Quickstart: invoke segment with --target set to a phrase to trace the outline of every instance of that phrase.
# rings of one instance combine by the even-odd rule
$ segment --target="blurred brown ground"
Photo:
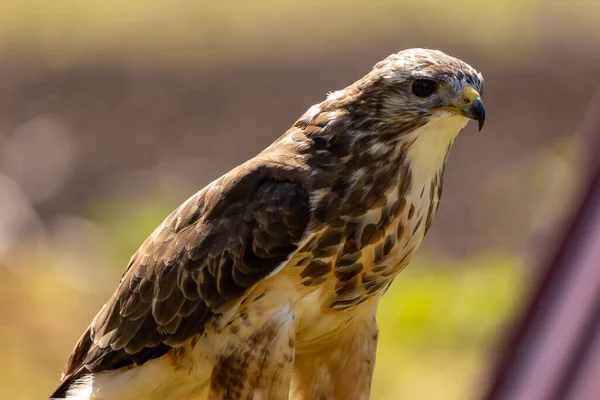
[[[576,130],[588,105],[600,82],[600,8],[590,1],[566,2],[524,1],[452,3],[427,1],[417,6],[379,0],[368,4],[307,1],[301,4],[236,1],[226,5],[198,2],[132,2],[126,7],[110,2],[81,1],[77,6],[61,1],[51,6],[36,0],[27,5],[5,0],[0,18],[0,314],[0,349],[5,356],[0,371],[0,384],[12,399],[43,398],[54,384],[73,344],[115,285],[132,252],[170,210],[214,178],[263,149],[290,126],[311,105],[364,75],[379,59],[408,46],[438,48],[475,66],[486,78],[484,99],[489,116],[482,133],[470,125],[455,144],[446,171],[444,193],[440,211],[418,258],[384,299],[379,318],[382,335],[374,393],[375,399],[475,399],[484,386],[498,337],[526,297],[536,260],[546,252],[549,240],[576,198],[585,160],[580,149],[585,140]]]

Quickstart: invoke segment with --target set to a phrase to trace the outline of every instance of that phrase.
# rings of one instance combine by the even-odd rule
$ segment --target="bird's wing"
[[[276,171],[248,171],[243,168],[236,174],[229,173],[191,198],[171,214],[143,244],[133,257],[115,293],[94,319],[74,350],[65,369],[61,386],[64,392],[74,380],[88,372],[96,372],[123,367],[130,364],[140,364],[164,354],[171,348],[202,332],[205,326],[216,318],[228,303],[240,298],[246,290],[265,278],[289,258],[302,238],[309,220],[309,194],[299,181]]]

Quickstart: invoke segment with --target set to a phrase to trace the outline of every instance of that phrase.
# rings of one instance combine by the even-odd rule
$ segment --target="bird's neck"
[[[452,115],[440,117],[432,120],[428,123],[418,128],[406,136],[400,144],[404,149],[404,159],[410,166],[413,180],[417,182],[429,182],[443,169],[451,147],[457,136],[469,120],[461,116]]]

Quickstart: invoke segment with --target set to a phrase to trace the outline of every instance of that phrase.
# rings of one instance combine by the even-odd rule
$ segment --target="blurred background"
[[[0,0],[0,349],[0,386],[3,399],[45,399],[57,383],[61,370],[77,339],[114,289],[131,255],[167,214],[189,196],[237,164],[255,155],[291,126],[309,106],[324,99],[326,93],[351,84],[387,55],[409,47],[438,48],[469,63],[484,74],[487,121],[482,133],[471,123],[456,142],[447,165],[443,200],[435,222],[417,257],[384,296],[377,319],[381,330],[373,392],[373,399],[476,399],[484,392],[504,337],[530,295],[541,264],[577,200],[586,177],[586,118],[600,111],[591,105],[600,81],[600,3],[592,0],[422,1],[242,1],[215,2],[186,0],[76,1]]]

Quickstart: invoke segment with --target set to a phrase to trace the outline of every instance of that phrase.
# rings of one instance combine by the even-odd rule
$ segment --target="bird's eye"
[[[436,91],[437,87],[437,83],[431,80],[422,79],[418,79],[413,82],[412,86],[412,90],[415,95],[419,97],[428,97]]]

